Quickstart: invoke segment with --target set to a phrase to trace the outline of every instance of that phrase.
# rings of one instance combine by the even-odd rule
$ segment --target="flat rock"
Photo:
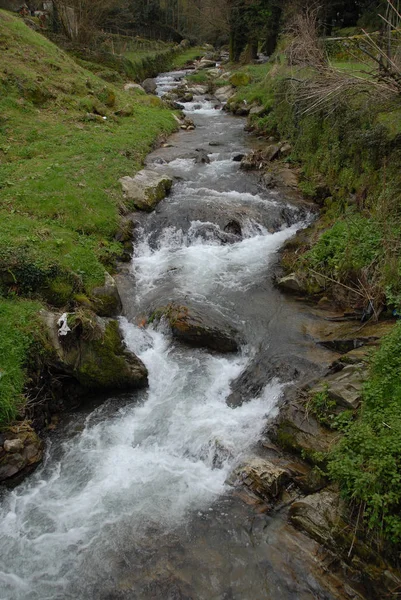
[[[158,203],[168,194],[172,186],[172,178],[149,169],[144,169],[135,175],[133,178],[128,176],[121,178],[120,182],[122,186],[125,198],[131,201],[133,206],[138,209],[149,212],[153,210]]]
[[[395,321],[384,321],[376,323],[369,323],[364,325],[357,321],[327,322],[316,322],[316,324],[308,326],[308,333],[320,344],[330,349],[345,353],[363,346],[377,343],[381,338],[390,333],[394,326]]]

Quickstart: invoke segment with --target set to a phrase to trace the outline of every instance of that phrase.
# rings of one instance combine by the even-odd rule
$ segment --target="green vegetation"
[[[345,496],[352,501],[361,505],[361,511],[369,528],[377,531],[393,542],[401,543],[401,520],[400,509],[401,487],[400,457],[401,453],[401,326],[400,322],[383,342],[372,362],[369,380],[365,386],[363,406],[359,418],[345,429],[345,435],[332,453],[329,459],[329,473],[334,480],[338,481]]]
[[[161,105],[160,100],[140,93],[125,92],[120,88],[97,77],[44,37],[28,28],[20,18],[0,10],[0,191],[2,199],[0,210],[1,227],[0,236],[0,370],[3,374],[0,380],[0,425],[15,417],[21,401],[30,349],[35,343],[36,314],[43,301],[55,306],[73,309],[75,304],[90,303],[91,289],[103,283],[105,269],[113,271],[116,259],[123,253],[123,245],[114,240],[126,209],[118,179],[125,175],[131,175],[141,167],[142,160],[160,135],[167,135],[177,127],[172,113]]]
[[[201,47],[197,46],[196,47],[192,47],[185,50],[181,53],[176,55],[172,63],[172,68],[177,70],[184,67],[184,66],[193,61],[200,58],[205,52]]]
[[[33,348],[40,326],[37,314],[40,308],[40,304],[32,301],[0,298],[0,354],[1,358],[0,369],[0,427],[15,419],[24,401],[23,393],[26,382],[26,368],[27,356]]]

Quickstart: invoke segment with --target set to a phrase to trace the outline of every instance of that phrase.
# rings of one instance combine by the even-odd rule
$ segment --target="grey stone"
[[[158,203],[165,197],[170,190],[172,185],[172,179],[166,175],[163,175],[149,169],[144,169],[138,173],[132,178],[127,176],[120,179],[125,197],[130,200],[135,208],[149,212],[153,210]],[[183,127],[187,128],[187,124]]]
[[[218,88],[215,92],[214,95],[220,102],[227,102],[235,93],[235,89],[234,87],[230,85],[231,86],[226,86]]]
[[[157,88],[156,81],[152,78],[147,78],[142,82],[142,86],[146,93],[150,94],[154,94],[155,93]]]

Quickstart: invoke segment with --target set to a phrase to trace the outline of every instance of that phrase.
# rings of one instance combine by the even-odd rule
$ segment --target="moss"
[[[109,321],[106,325],[104,332],[99,339],[93,339],[86,343],[84,347],[81,346],[81,362],[74,374],[77,379],[85,388],[92,389],[126,389],[132,387],[137,379],[137,385],[143,384],[144,377],[142,372],[142,378],[133,376],[133,372],[131,356],[127,352],[122,342],[117,321]]]
[[[235,87],[239,87],[248,85],[251,81],[251,77],[246,73],[240,72],[236,72],[231,76],[229,80],[231,84]]]

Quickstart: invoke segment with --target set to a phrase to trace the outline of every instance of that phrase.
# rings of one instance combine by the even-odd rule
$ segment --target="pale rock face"
[[[11,440],[7,440],[5,441],[3,446],[5,451],[9,453],[15,453],[23,451],[24,445],[21,439],[12,439]]]

